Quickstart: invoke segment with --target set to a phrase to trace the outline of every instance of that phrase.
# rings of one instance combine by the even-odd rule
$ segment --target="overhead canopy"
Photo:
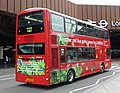
[[[15,16],[4,15],[6,14],[3,13],[2,15],[0,12],[0,43],[1,45],[5,45],[8,44],[6,45],[14,44],[15,40]]]

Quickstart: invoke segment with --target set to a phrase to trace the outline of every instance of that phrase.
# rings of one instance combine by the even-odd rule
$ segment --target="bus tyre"
[[[67,74],[67,83],[72,83],[74,81],[75,77],[74,71],[73,70],[69,70]]]
[[[103,73],[105,69],[104,66],[104,64],[101,64],[100,67],[100,73]]]

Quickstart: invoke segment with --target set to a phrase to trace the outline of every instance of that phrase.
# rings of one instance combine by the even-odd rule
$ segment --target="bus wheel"
[[[104,66],[104,64],[101,64],[100,67],[100,73],[103,73],[105,69]]]
[[[75,77],[75,75],[73,70],[69,70],[67,76],[67,83],[72,83],[74,81]]]

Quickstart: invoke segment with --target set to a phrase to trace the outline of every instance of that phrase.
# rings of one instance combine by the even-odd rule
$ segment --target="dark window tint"
[[[35,12],[22,15],[19,15],[18,18],[18,34],[28,34],[42,32],[44,31],[44,27],[43,12],[41,11],[37,12]]]
[[[67,61],[68,63],[78,61],[78,48],[76,48],[68,47],[67,50]]]
[[[91,59],[95,59],[96,55],[95,50],[95,48],[79,48],[78,51],[78,55],[80,59],[79,60],[81,61],[85,61]]]
[[[86,24],[85,24],[78,22],[77,29],[77,34],[82,35],[87,35]]]
[[[61,63],[64,63],[65,61],[65,50],[66,49],[62,48],[60,50],[60,59]]]
[[[104,38],[107,39],[108,39],[108,32],[106,30],[104,33]]]
[[[30,26],[19,27],[18,29],[18,33],[19,35],[26,34],[30,34],[42,32],[44,31],[44,25],[42,24],[38,24]]]
[[[93,59],[97,58],[96,57],[96,55],[95,48],[83,48],[79,47],[81,48],[76,47],[72,48],[74,47],[68,47],[67,50],[66,55],[67,53],[67,62],[70,63],[70,62],[74,62],[78,61],[76,62],[81,61],[85,61]]]
[[[79,48],[78,51],[79,61],[86,61],[87,59],[87,48]]]
[[[88,48],[87,51],[88,49],[87,53],[88,52],[87,58],[90,59],[95,59],[96,57],[95,52],[95,48]]]
[[[104,31],[100,29],[95,29],[94,36],[99,38],[103,38],[104,40]]]
[[[98,37],[100,38],[104,38],[104,31],[100,30],[98,30]]]
[[[64,18],[61,16],[53,14],[51,14],[51,26],[52,30],[62,32],[64,32]]]
[[[94,36],[98,38],[99,34],[98,36],[98,29],[95,29]]]
[[[94,27],[89,25],[88,24],[86,30],[87,28],[87,35],[90,36],[94,37]]]
[[[69,33],[75,34],[76,32],[76,21],[66,18],[65,19],[65,24],[66,32]]]
[[[38,43],[34,44],[19,44],[18,47],[18,54],[26,54],[24,55],[31,54],[43,54],[41,55],[45,54],[45,44],[43,43]]]

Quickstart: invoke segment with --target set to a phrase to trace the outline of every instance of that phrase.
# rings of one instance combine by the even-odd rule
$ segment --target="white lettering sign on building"
[[[120,26],[120,21],[112,21],[108,24],[109,23],[105,20],[104,19],[100,20],[98,24],[100,25],[98,26],[105,28],[109,25],[110,25],[114,27],[116,27]],[[95,21],[93,21],[89,19],[86,20],[91,24],[93,24],[97,25],[97,22]]]
[[[115,27],[116,25],[117,27],[120,26],[120,21],[115,21],[117,22],[111,21],[111,25]]]

